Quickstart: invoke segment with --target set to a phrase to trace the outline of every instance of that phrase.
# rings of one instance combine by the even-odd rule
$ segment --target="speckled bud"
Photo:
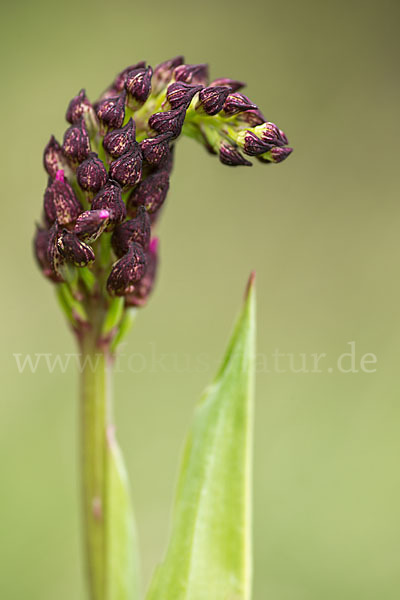
[[[145,60],[132,65],[127,67],[122,71],[118,74],[113,83],[112,87],[117,93],[121,92],[124,88],[128,73],[137,69],[145,68],[146,64]]]
[[[256,108],[242,112],[236,115],[235,122],[240,126],[243,124],[248,126],[253,127],[257,126],[265,122],[266,120],[260,109]]]
[[[235,147],[227,143],[222,142],[220,146],[219,158],[222,163],[229,166],[252,166],[252,163],[246,160]]]
[[[270,144],[281,146],[288,142],[286,136],[282,138],[281,132],[275,124],[271,122],[266,122],[258,126],[254,127],[252,131],[263,141]]]
[[[124,89],[120,96],[113,97],[102,100],[97,106],[96,112],[99,119],[105,124],[110,127],[116,128],[120,128],[124,122],[125,112],[126,92]]]
[[[158,264],[158,238],[153,238],[150,243],[149,248],[146,254],[146,267],[144,275],[137,284],[133,293],[126,296],[126,306],[144,306],[146,303],[153,289],[156,277]]]
[[[224,111],[226,115],[231,116],[244,111],[257,109],[258,107],[249,100],[245,95],[238,93],[230,93],[227,98],[224,105]]]
[[[76,124],[67,129],[64,135],[63,146],[63,150],[66,156],[74,162],[81,162],[87,158],[90,152],[90,142],[88,132],[83,118]]]
[[[198,64],[196,65],[181,65],[175,68],[174,77],[176,81],[181,81],[185,83],[191,83],[196,84],[207,85],[208,79],[208,64]]]
[[[149,245],[151,230],[151,224],[149,216],[145,208],[142,206],[138,208],[136,217],[121,224],[116,226],[113,232],[111,241],[115,254],[120,258],[128,252],[130,244],[134,242],[142,246],[145,251]]]
[[[69,123],[74,124],[79,123],[84,114],[92,111],[93,109],[91,104],[87,98],[84,88],[70,101],[66,114],[66,119]]]
[[[248,156],[254,156],[262,154],[269,151],[272,148],[271,144],[266,142],[262,140],[253,132],[249,130],[244,130],[237,135],[236,141]]]
[[[186,114],[185,108],[179,108],[177,109],[153,114],[148,121],[151,128],[158,133],[165,133],[172,132],[174,139],[180,135]]]
[[[144,103],[147,99],[151,90],[151,82],[153,71],[151,66],[150,67],[131,70],[127,75],[125,82],[125,88],[129,95],[140,103]]]
[[[262,161],[265,162],[279,163],[286,159],[292,152],[294,148],[286,147],[281,147],[275,146],[268,152],[257,157]]]
[[[57,223],[54,223],[52,227],[50,228],[48,238],[47,255],[47,259],[55,281],[59,282],[63,281],[61,270],[64,262],[63,258],[60,253],[58,248],[59,230]]]
[[[167,91],[166,97],[169,104],[172,109],[184,108],[186,110],[189,106],[194,96],[202,89],[202,85],[194,85],[181,82],[176,82],[169,85]]]
[[[157,94],[171,81],[175,68],[183,64],[184,60],[183,56],[178,56],[174,58],[163,62],[156,66],[154,70],[152,85],[153,85],[153,93]]]
[[[54,179],[57,173],[60,169],[64,169],[65,158],[62,151],[61,147],[53,135],[49,141],[44,150],[43,157],[43,164],[45,169],[50,176]]]
[[[46,189],[44,197],[44,208],[46,217],[49,223],[56,221],[60,225],[66,225],[74,222],[82,210],[81,206],[68,182],[64,178],[64,172],[61,170],[57,172],[56,178]]]
[[[127,202],[128,214],[134,214],[139,206],[144,206],[149,214],[153,214],[161,207],[166,197],[169,187],[169,174],[164,170],[153,173],[150,175],[139,184],[132,192]]]
[[[125,126],[119,129],[115,129],[107,133],[104,138],[103,145],[107,152],[114,158],[118,158],[133,148],[135,144],[135,123],[132,118],[131,118]]]
[[[34,239],[34,251],[35,257],[39,266],[44,276],[50,279],[55,282],[59,282],[59,276],[55,273],[50,264],[48,256],[48,250],[50,233],[48,230],[37,227]]]
[[[93,210],[107,210],[109,213],[109,223],[107,229],[110,229],[110,225],[112,226],[121,222],[126,218],[126,209],[125,204],[122,199],[121,187],[117,181],[109,180],[103,188],[98,193],[93,200],[92,207]]]
[[[142,155],[139,144],[135,143],[134,148],[111,163],[109,172],[111,178],[119,182],[123,186],[132,186],[139,182],[142,174]]]
[[[129,248],[128,252],[113,265],[112,269],[107,281],[107,289],[111,295],[116,295],[121,296],[133,292],[135,288],[135,284],[142,278],[145,272],[146,262],[145,254],[142,248],[139,244],[132,243]]]
[[[196,110],[203,110],[207,114],[211,116],[216,114],[220,112],[223,108],[226,100],[230,92],[229,88],[221,86],[216,86],[214,87],[208,87],[201,90],[199,94],[199,100],[196,106]]]
[[[107,226],[110,215],[109,211],[104,209],[98,210],[91,210],[81,213],[77,219],[74,229],[74,232],[78,238],[87,242],[94,242],[101,234]]]
[[[83,162],[79,166],[76,173],[78,183],[83,190],[93,192],[99,191],[105,184],[107,180],[107,172],[103,163],[98,157],[96,153],[90,153],[88,158]]]
[[[144,140],[140,143],[141,150],[144,158],[147,163],[152,166],[158,165],[167,158],[170,151],[169,143],[172,137],[172,133],[165,133],[157,136],[153,138],[148,138]]]
[[[95,255],[91,247],[80,240],[75,233],[64,229],[58,239],[57,246],[60,253],[65,259],[66,261],[71,263],[78,267],[83,267],[89,264],[95,260]]]
[[[217,87],[222,86],[227,87],[232,91],[230,92],[235,92],[243,88],[246,84],[240,81],[235,80],[228,78],[219,78],[212,81],[209,85],[209,87]]]

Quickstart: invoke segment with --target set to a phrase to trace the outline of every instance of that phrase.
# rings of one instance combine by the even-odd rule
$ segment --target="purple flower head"
[[[252,166],[252,163],[246,160],[234,146],[230,144],[223,142],[220,146],[219,157],[221,162],[226,165],[231,166]]]
[[[67,129],[64,135],[63,145],[62,148],[65,155],[73,162],[81,162],[87,158],[90,152],[90,143],[89,136],[83,117],[77,124],[76,124]]]
[[[64,178],[64,171],[58,170],[55,180],[50,183],[45,192],[44,199],[44,209],[47,220],[49,224],[56,222],[60,225],[67,225],[74,222],[82,210],[81,206],[68,182]]]
[[[137,283],[144,276],[146,265],[146,257],[141,245],[132,242],[129,247],[128,252],[113,265],[112,269],[107,281],[107,290],[112,295],[122,296],[133,292]]]
[[[254,127],[264,123],[266,120],[260,109],[256,108],[256,109],[247,110],[236,115],[236,121],[239,125],[244,124],[250,127]]]
[[[144,206],[149,214],[152,214],[159,210],[165,199],[169,188],[169,174],[164,170],[158,171],[150,175],[137,186],[135,187],[130,196],[127,203],[128,214],[135,214],[138,207]]]
[[[125,126],[119,129],[115,129],[107,133],[104,138],[103,145],[106,150],[114,159],[129,151],[135,146],[135,123],[132,118],[131,118]]]
[[[135,143],[132,149],[113,161],[110,166],[110,177],[121,184],[121,186],[132,186],[140,181],[142,173],[142,155],[139,144]]]
[[[220,112],[223,108],[226,100],[230,92],[229,87],[218,86],[213,87],[208,87],[201,90],[199,94],[199,100],[198,104],[195,108],[201,108],[206,113],[211,116],[212,116]]]
[[[189,84],[181,82],[174,82],[168,86],[167,93],[167,99],[171,108],[174,109],[182,108],[187,109],[196,93],[197,93],[202,89],[202,85],[197,85]]]
[[[165,133],[152,138],[147,138],[140,143],[140,147],[145,161],[152,166],[156,166],[166,160],[170,152],[170,141],[173,136],[171,133]]]
[[[120,128],[123,123],[125,115],[126,92],[124,89],[120,96],[113,97],[102,100],[97,106],[96,112],[99,119],[107,126],[115,128]]]
[[[109,214],[108,225],[107,229],[111,228],[115,225],[122,222],[126,217],[126,208],[122,198],[121,185],[117,182],[109,179],[106,184],[98,193],[93,200],[92,207],[93,210],[106,210]]]
[[[153,71],[151,66],[137,69],[128,72],[125,82],[125,89],[132,97],[141,103],[144,103],[147,99],[151,90],[151,82]]]
[[[78,217],[74,228],[74,232],[79,239],[88,242],[94,242],[103,232],[107,227],[110,216],[109,210],[99,209],[97,210],[89,210],[81,213]]]
[[[203,85],[207,85],[208,79],[208,64],[197,64],[195,65],[181,65],[175,68],[174,73],[174,77],[176,81],[180,81],[186,83],[199,84]]]
[[[107,180],[107,172],[103,163],[98,157],[96,153],[90,153],[88,158],[83,162],[79,166],[76,173],[78,183],[83,190],[93,192],[98,192],[105,184]]]
[[[151,233],[151,224],[149,216],[146,210],[142,205],[137,210],[137,214],[135,218],[116,226],[113,232],[111,241],[115,254],[119,257],[121,257],[127,253],[132,242],[139,244],[145,251],[148,247]]]

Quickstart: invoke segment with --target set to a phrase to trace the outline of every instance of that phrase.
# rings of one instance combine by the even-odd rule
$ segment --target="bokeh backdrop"
[[[151,65],[183,52],[188,62],[210,62],[212,77],[228,76],[248,81],[247,93],[287,134],[296,151],[284,164],[229,169],[189,139],[179,142],[170,195],[160,228],[162,264],[156,292],[124,347],[116,379],[117,425],[132,482],[146,584],[165,547],[176,472],[182,443],[197,398],[214,373],[225,346],[250,269],[256,269],[258,282],[258,359],[254,491],[255,600],[397,600],[400,596],[400,401],[400,268],[398,19],[400,5],[394,0],[250,2],[190,2],[71,1],[62,3],[20,0],[3,6],[1,24],[1,154],[2,332],[0,442],[0,597],[5,600],[85,600],[79,525],[79,497],[77,376],[73,367],[49,373],[43,361],[35,373],[18,371],[15,354],[74,353],[76,348],[54,299],[52,287],[39,275],[31,253],[31,239],[46,182],[41,153],[51,133],[61,138],[67,102],[83,86],[93,100],[121,68],[145,58]],[[325,354],[316,373],[311,354]],[[337,359],[350,350],[356,358],[344,357],[338,370]]]

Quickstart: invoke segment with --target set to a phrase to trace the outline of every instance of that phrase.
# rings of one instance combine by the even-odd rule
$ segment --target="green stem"
[[[82,341],[81,408],[82,462],[84,517],[84,525],[86,544],[87,564],[90,586],[90,600],[104,600],[106,596],[107,551],[106,546],[106,536],[107,526],[106,522],[107,458],[107,432],[111,426],[111,360],[107,350],[99,349],[93,335],[87,334]]]

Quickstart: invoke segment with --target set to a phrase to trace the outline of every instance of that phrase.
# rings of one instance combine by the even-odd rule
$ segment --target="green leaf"
[[[146,600],[249,600],[251,593],[251,481],[255,318],[254,277],[249,284],[244,305],[220,369],[213,383],[206,391],[197,407],[193,424],[186,443],[176,497],[171,537],[164,561],[157,569]]]
[[[114,435],[113,427],[109,427],[107,434],[107,476],[106,528],[107,550],[106,583],[107,589],[106,596],[107,600],[138,600],[140,596],[139,554],[135,521],[133,515],[128,480],[122,456]]]

